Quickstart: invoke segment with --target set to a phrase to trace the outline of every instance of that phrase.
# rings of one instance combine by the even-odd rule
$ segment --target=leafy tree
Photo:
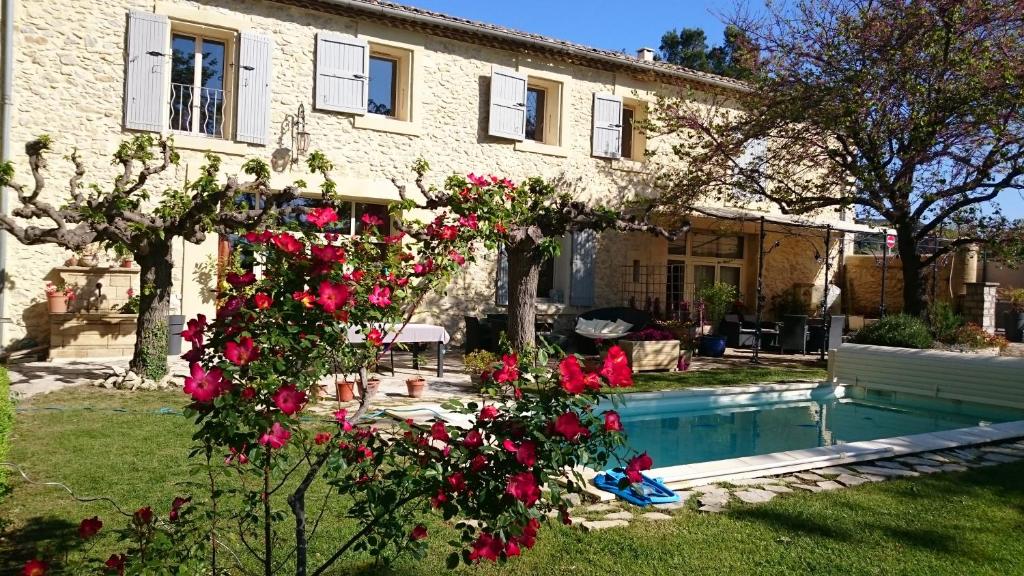
[[[535,346],[536,294],[541,267],[548,259],[558,257],[561,239],[570,233],[588,230],[595,232],[610,230],[646,232],[672,239],[678,232],[650,223],[647,217],[653,210],[644,210],[643,217],[624,215],[612,208],[588,206],[540,178],[531,178],[520,184],[493,176],[457,175],[447,178],[443,191],[425,184],[424,178],[430,166],[420,159],[413,168],[417,175],[416,184],[426,202],[420,205],[408,196],[405,186],[394,181],[402,199],[401,208],[408,209],[415,207],[441,211],[437,218],[443,218],[449,212],[458,215],[464,223],[472,222],[481,228],[481,237],[491,249],[503,248],[508,267],[508,338],[513,350],[523,352]],[[427,234],[441,233],[443,228],[427,228]]]
[[[902,266],[904,311],[917,316],[924,312],[924,273],[932,262],[963,245],[975,243],[1003,246],[1020,241],[1021,223],[1015,225],[1002,216],[995,201],[1001,193],[1024,188],[1024,128],[1021,115],[1024,104],[1024,22],[1015,1],[952,2],[941,0],[802,0],[789,10],[770,10],[760,22],[737,22],[763,55],[763,70],[749,82],[749,89],[703,99],[665,98],[655,109],[654,130],[680,135],[674,151],[680,161],[666,201],[677,195],[687,201],[698,192],[741,203],[769,201],[788,214],[854,208],[860,217],[882,219],[897,231]],[[925,254],[921,243],[935,236],[952,239]]]
[[[253,180],[240,183],[234,176],[221,183],[220,158],[210,155],[198,178],[179,189],[167,189],[154,200],[146,187],[150,180],[178,162],[178,156],[169,140],[155,140],[151,135],[138,135],[120,145],[114,156],[114,163],[122,167],[109,190],[95,184],[83,186],[86,170],[76,150],[69,157],[76,170],[69,183],[69,197],[64,205],[56,207],[39,198],[46,184],[45,170],[51,138],[43,136],[28,143],[26,148],[34,184],[31,188],[15,182],[13,165],[9,162],[0,166],[0,185],[9,186],[16,192],[20,205],[9,215],[0,213],[0,227],[25,245],[54,244],[73,251],[80,251],[90,244],[101,243],[127,248],[141,268],[139,310],[136,345],[130,365],[135,374],[157,380],[167,373],[166,349],[173,266],[172,245],[178,237],[197,245],[205,240],[209,232],[254,228],[274,219],[308,209],[289,205],[300,189],[290,186],[276,193],[269,188],[270,168],[260,160],[248,160],[241,170]],[[246,194],[257,195],[262,199],[261,207],[253,207],[236,201]],[[50,226],[25,225],[18,218],[49,220]],[[310,155],[311,167],[323,160],[322,155]]]
[[[708,48],[705,32],[699,28],[683,28],[678,31],[674,29],[667,32],[661,37],[660,56],[663,60],[673,64],[693,69],[741,79],[749,78],[758,65],[756,46],[741,28],[730,24],[724,31],[723,45]]]

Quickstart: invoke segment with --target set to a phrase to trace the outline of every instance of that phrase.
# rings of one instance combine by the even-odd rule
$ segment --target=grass
[[[726,368],[678,372],[655,372],[641,373],[634,376],[634,387],[614,390],[624,392],[645,392],[675,390],[698,387],[737,386],[764,383],[803,381],[819,381],[827,378],[827,372],[824,368],[808,367],[771,367],[767,366],[753,367],[742,366]]]
[[[857,574],[943,575],[1024,573],[1024,481],[1024,462],[964,472],[873,484],[831,493],[785,495],[758,507],[735,505],[721,515],[704,515],[688,510],[661,524],[636,521],[628,528],[585,534],[577,529],[545,524],[536,549],[504,566],[484,566],[456,571],[465,574],[557,575],[626,573],[635,575],[716,574]],[[171,497],[183,491],[185,454],[190,445],[191,424],[181,416],[161,409],[181,406],[181,393],[132,393],[80,388],[43,396],[19,404],[11,455],[33,478],[64,481],[85,495],[109,495],[130,510],[151,503],[158,514],[166,514]],[[0,573],[13,573],[36,548],[75,540],[74,531],[80,518],[99,514],[112,528],[120,524],[107,504],[74,504],[61,490],[15,482],[12,493],[0,503],[3,536],[0,540]],[[423,562],[403,558],[390,573],[396,576],[447,574],[443,566],[451,530],[436,520],[430,523],[432,550]],[[384,574],[362,558],[356,558],[335,574]],[[353,527],[332,519],[325,536],[336,542]],[[100,540],[95,555],[105,557],[112,542]],[[313,553],[324,554],[328,548],[320,546]]]

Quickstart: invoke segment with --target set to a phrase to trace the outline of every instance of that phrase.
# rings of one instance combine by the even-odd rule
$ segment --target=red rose
[[[293,300],[300,302],[305,308],[312,308],[315,299],[314,295],[306,291],[297,291],[292,293]]]
[[[436,496],[432,497],[430,501],[433,508],[438,508],[449,500],[443,490],[439,490]]]
[[[332,436],[330,433],[325,432],[321,432],[316,434],[314,440],[317,445],[322,445],[330,441]]]
[[[516,499],[524,503],[527,508],[532,507],[541,496],[541,491],[532,472],[521,472],[510,477],[507,484],[506,493],[512,496]]]
[[[341,409],[334,412],[334,416],[336,421],[342,426],[342,430],[345,432],[351,431],[353,427],[352,423],[346,419],[347,415],[347,411],[345,409]]]
[[[485,405],[481,410],[477,420],[483,421],[492,420],[499,415],[499,410],[493,405]]]
[[[226,344],[224,352],[225,358],[236,365],[243,366],[259,358],[259,349],[256,347],[252,338],[247,336],[242,338],[240,342],[230,341]]]
[[[329,224],[338,221],[338,214],[332,207],[318,207],[309,211],[306,216],[307,221],[322,229]]]
[[[368,301],[372,304],[379,307],[388,307],[391,303],[390,295],[391,291],[389,287],[375,286],[368,297]]]
[[[519,547],[514,538],[507,542],[504,550],[505,556],[509,558],[513,557],[520,556],[521,552]]]
[[[335,263],[344,263],[346,260],[346,253],[344,249],[340,247],[331,245],[317,245],[311,247],[311,254],[314,259],[324,264]]]
[[[589,430],[582,425],[577,414],[573,412],[568,412],[556,418],[553,427],[554,431],[562,436],[571,442],[576,442],[580,436],[585,437],[589,436]]]
[[[580,394],[585,390],[584,374],[576,356],[568,356],[559,362],[559,370],[561,387],[567,392],[571,394]]]
[[[153,519],[153,513],[151,507],[147,506],[136,510],[133,515],[133,520],[137,525],[142,526],[149,525]]]
[[[195,319],[190,319],[186,325],[186,329],[182,330],[181,335],[183,340],[194,344],[198,346],[202,346],[203,340],[203,335],[206,325],[206,316],[200,313]]]
[[[48,564],[38,559],[31,559],[25,563],[21,572],[21,576],[45,576],[46,572],[48,569]]]
[[[483,445],[483,437],[479,430],[473,429],[463,438],[463,445],[469,448],[477,448]]]
[[[608,380],[610,386],[615,387],[629,387],[633,386],[632,373],[626,354],[618,345],[610,347],[604,361],[600,373],[604,377]]]
[[[648,454],[645,452],[632,458],[628,463],[625,469],[625,474],[631,483],[638,483],[642,481],[642,477],[641,472],[652,468],[653,462]]]
[[[246,400],[250,400],[254,398],[256,394],[256,389],[250,386],[246,386],[241,392],[240,395],[241,399]]]
[[[533,467],[536,462],[536,445],[534,442],[527,440],[522,443],[516,450],[516,459],[518,463],[526,467]]]
[[[248,286],[256,282],[255,274],[251,271],[250,271],[240,274],[233,272],[229,272],[226,276],[226,282],[235,288],[240,288]]]
[[[112,554],[106,561],[104,565],[107,572],[115,572],[120,576],[124,574],[126,558],[124,554]]]
[[[502,358],[502,365],[493,375],[494,380],[501,383],[511,383],[519,379],[518,360],[516,354],[505,354]]]
[[[290,431],[283,427],[278,422],[274,422],[271,428],[260,437],[259,444],[267,446],[273,449],[278,449],[283,447],[291,437]]]
[[[319,285],[317,302],[323,309],[326,313],[332,313],[336,310],[344,307],[350,297],[350,292],[347,286],[327,281],[322,281]]]
[[[78,530],[79,537],[83,539],[88,539],[94,536],[102,528],[103,524],[96,515],[95,517],[83,519],[80,523]]]
[[[479,473],[485,469],[487,465],[487,460],[486,456],[482,454],[478,454],[471,459],[469,466],[470,471],[474,473]]]
[[[276,406],[284,413],[288,415],[292,415],[301,410],[307,399],[305,392],[297,389],[295,385],[289,384],[280,387],[273,396],[273,400]]]
[[[281,233],[273,236],[272,241],[279,250],[288,254],[294,254],[299,252],[302,248],[303,244],[293,236],[287,233]]]
[[[476,540],[471,545],[471,550],[469,554],[470,561],[478,561],[481,559],[486,559],[492,561],[496,561],[504,548],[504,545],[500,538],[485,532],[480,534]]]
[[[254,294],[253,298],[253,302],[257,309],[264,310],[269,308],[272,304],[272,298],[265,293],[261,293]]]
[[[426,527],[422,525],[416,525],[413,529],[410,534],[410,538],[415,541],[423,540],[428,536],[428,532]]]
[[[604,430],[610,432],[615,432],[622,431],[623,429],[619,414],[614,411],[610,410],[604,413]]]
[[[431,436],[434,440],[445,441],[449,441],[449,435],[443,422],[435,422],[431,427]]]
[[[180,514],[180,510],[183,506],[191,501],[191,497],[179,497],[181,496],[173,498],[172,505],[169,515],[169,520],[172,522],[176,522],[179,518]]]
[[[366,335],[366,340],[371,344],[378,347],[382,346],[383,342],[383,335],[380,330],[376,328],[372,328]]]
[[[209,402],[225,391],[228,385],[220,368],[214,368],[207,372],[197,363],[192,363],[190,367],[190,377],[185,377],[183,391],[191,396],[197,402],[204,403]]]
[[[455,472],[445,480],[446,481],[451,491],[455,493],[463,491],[467,488],[464,474],[461,472]]]
[[[364,213],[361,217],[361,222],[367,227],[375,227],[383,225],[384,221],[379,217],[375,215],[368,213]]]

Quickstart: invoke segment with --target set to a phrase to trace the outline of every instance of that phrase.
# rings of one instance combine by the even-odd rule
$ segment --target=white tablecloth
[[[450,336],[444,327],[430,324],[410,323],[403,328],[399,325],[377,326],[384,334],[383,342],[388,343],[394,342],[407,343],[442,343],[446,345],[450,340]],[[349,328],[348,338],[349,342],[364,342],[364,335],[358,332],[356,328]],[[395,332],[401,329],[397,337]]]

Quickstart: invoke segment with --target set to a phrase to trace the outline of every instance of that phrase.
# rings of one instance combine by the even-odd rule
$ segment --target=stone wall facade
[[[234,31],[250,30],[273,36],[269,146],[259,146],[235,141],[175,135],[181,162],[146,186],[153,194],[196,177],[209,150],[222,156],[224,175],[237,174],[245,158],[290,154],[287,121],[304,105],[311,150],[321,150],[335,163],[340,194],[353,199],[388,202],[399,198],[389,179],[411,180],[410,164],[421,156],[432,164],[431,182],[438,184],[450,173],[493,173],[519,180],[535,174],[551,179],[581,200],[614,207],[635,196],[654,194],[651,181],[659,166],[672,160],[670,138],[647,140],[652,157],[643,162],[597,158],[591,155],[593,93],[604,92],[652,103],[656,94],[680,89],[640,80],[627,73],[594,69],[261,0],[52,0],[17,3],[14,45],[14,107],[11,133],[16,173],[22,183],[29,179],[23,144],[45,132],[54,138],[43,198],[60,205],[73,170],[62,158],[76,148],[86,164],[85,182],[110,187],[115,173],[109,158],[120,142],[133,134],[123,128],[127,10],[155,11],[180,21]],[[411,50],[414,57],[410,123],[391,124],[370,118],[314,109],[314,46],[318,31],[349,34]],[[494,64],[563,82],[561,139],[557,146],[537,146],[487,136],[489,79]],[[11,318],[3,345],[27,334],[45,341],[47,326],[42,286],[69,254],[51,246],[22,246],[10,237],[7,246],[7,303],[2,315]],[[440,321],[456,333],[464,316],[494,309],[495,257],[489,254],[427,303],[421,320]],[[175,295],[172,312],[191,316],[211,312],[217,238],[198,246],[181,243],[175,248]],[[657,265],[665,263],[667,242],[650,236],[605,234],[596,264],[597,305],[618,303],[623,267],[636,258]],[[766,261],[769,292],[790,284],[820,282],[821,267],[802,247],[784,245]],[[284,186],[302,178],[313,191],[319,183],[299,163],[283,165],[273,173],[272,186]],[[745,296],[752,304],[757,245],[752,251],[748,221],[743,280]],[[567,316],[577,312],[559,302],[541,303],[542,311]],[[557,282],[568,281],[564,266]]]
[[[987,332],[994,333],[996,328],[996,312],[998,283],[990,282],[976,282],[966,284],[966,291],[963,302],[963,313],[965,321],[977,324]]]

